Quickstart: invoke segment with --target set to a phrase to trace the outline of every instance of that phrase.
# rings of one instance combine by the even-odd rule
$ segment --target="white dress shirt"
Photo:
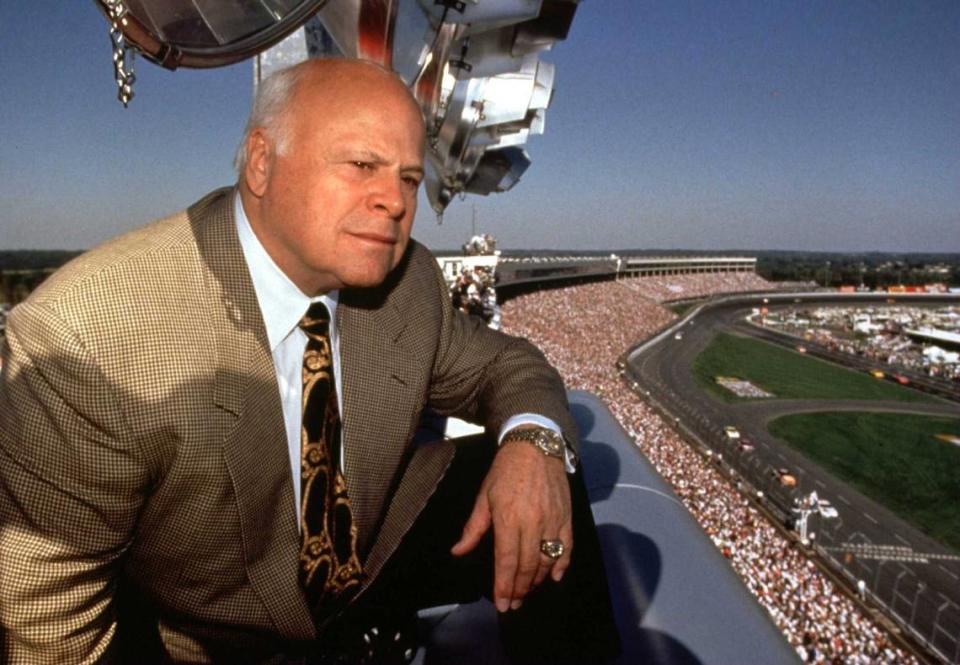
[[[266,330],[281,400],[298,519],[300,504],[302,379],[301,371],[304,353],[308,339],[298,324],[312,302],[321,301],[327,306],[331,316],[330,335],[338,402],[342,418],[343,410],[341,390],[340,351],[336,320],[339,293],[335,290],[312,298],[304,294],[274,262],[256,236],[243,209],[241,197],[236,194],[234,205],[235,220],[240,243],[251,277]],[[498,443],[513,428],[523,424],[535,424],[560,433],[560,427],[551,419],[535,414],[524,413],[509,418],[500,429]],[[572,452],[567,450],[567,470],[573,473]],[[344,466],[343,446],[341,446],[341,466],[345,475],[348,471]]]

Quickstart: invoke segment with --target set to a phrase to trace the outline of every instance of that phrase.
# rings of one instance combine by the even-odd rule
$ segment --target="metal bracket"
[[[462,14],[465,11],[466,3],[464,0],[435,0],[434,4],[437,5],[443,6],[448,9],[453,9],[457,11]]]

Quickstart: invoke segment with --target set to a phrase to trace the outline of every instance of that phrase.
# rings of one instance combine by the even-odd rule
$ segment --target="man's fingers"
[[[514,581],[517,573],[520,548],[520,535],[518,529],[508,529],[498,525],[501,528],[495,527],[494,540],[494,601],[498,611],[503,612],[510,608],[513,600]]]
[[[557,582],[561,580],[566,570],[570,564],[572,551],[574,546],[573,539],[572,524],[568,521],[560,530],[559,539],[563,541],[564,545],[564,551],[561,557],[559,557],[553,565],[550,572],[552,579]]]
[[[556,564],[540,552],[542,539],[562,538],[565,545],[572,542],[569,487],[562,461],[545,457],[539,450],[522,442],[507,442],[498,451],[481,491],[487,494],[494,533],[494,575],[493,598],[499,612],[518,608],[533,585],[544,580]],[[563,570],[568,565],[569,555],[561,563]]]
[[[541,564],[540,543],[538,532],[521,532],[519,542],[519,553],[516,574],[513,581],[512,606],[514,610],[519,607],[523,598],[529,591]]]
[[[456,556],[462,556],[473,550],[490,527],[491,521],[491,516],[488,503],[484,492],[481,492],[476,501],[472,512],[465,525],[460,540],[451,547],[451,553]]]
[[[535,577],[533,583],[534,587],[539,586],[550,572],[554,561],[545,555],[541,554],[540,557],[540,563]]]

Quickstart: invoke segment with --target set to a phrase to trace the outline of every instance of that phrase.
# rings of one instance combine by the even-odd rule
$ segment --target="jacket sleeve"
[[[510,336],[490,329],[478,318],[465,315],[452,307],[442,275],[435,261],[431,261],[435,277],[434,282],[436,291],[432,294],[442,312],[439,349],[434,364],[430,404],[440,413],[483,423],[489,431],[496,433],[511,416],[523,413],[533,413],[548,417],[560,426],[569,445],[576,451],[577,430],[570,414],[562,379],[537,348],[524,339]]]
[[[147,480],[145,468],[132,446],[118,406],[118,397],[78,335],[74,334],[55,312],[29,302],[16,307],[9,319],[3,351],[4,362],[0,386],[0,637],[4,662],[55,663],[98,662],[107,652],[115,629],[112,602],[118,568],[130,539]]]

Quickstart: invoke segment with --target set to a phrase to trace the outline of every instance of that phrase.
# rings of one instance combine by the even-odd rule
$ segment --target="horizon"
[[[960,253],[960,66],[960,3],[876,6],[864,0],[836,5],[825,1],[752,3],[615,3],[581,2],[568,38],[541,58],[556,65],[556,89],[543,134],[526,145],[533,165],[510,193],[453,201],[440,227],[422,197],[414,236],[432,248],[458,247],[469,238],[474,208],[479,232],[492,233],[504,249],[563,246],[573,251],[606,251],[611,247],[639,247],[646,251],[775,251],[853,253]],[[0,4],[0,84],[6,93],[0,100],[5,149],[0,156],[0,248],[79,250],[187,206],[211,189],[234,181],[231,163],[252,93],[252,67],[249,60],[223,69],[167,71],[138,58],[136,96],[127,111],[115,100],[107,23],[92,3]],[[720,250],[742,242],[759,250]],[[37,48],[37,34],[53,45]]]
[[[759,256],[772,254],[841,256],[849,258],[863,256],[908,257],[912,256],[937,257],[945,261],[960,263],[960,252],[912,251],[880,250],[848,251],[779,249],[744,249],[730,248],[708,249],[676,248],[608,248],[596,249],[517,247],[498,249],[504,256],[517,253],[578,254],[603,255],[608,253],[633,254],[643,254],[652,253],[665,256],[667,252],[674,252],[684,255],[734,254]],[[57,253],[77,255],[90,251],[96,247],[71,249],[57,248],[0,248],[0,254]],[[463,255],[462,247],[427,247],[434,254],[454,253],[456,255]]]

